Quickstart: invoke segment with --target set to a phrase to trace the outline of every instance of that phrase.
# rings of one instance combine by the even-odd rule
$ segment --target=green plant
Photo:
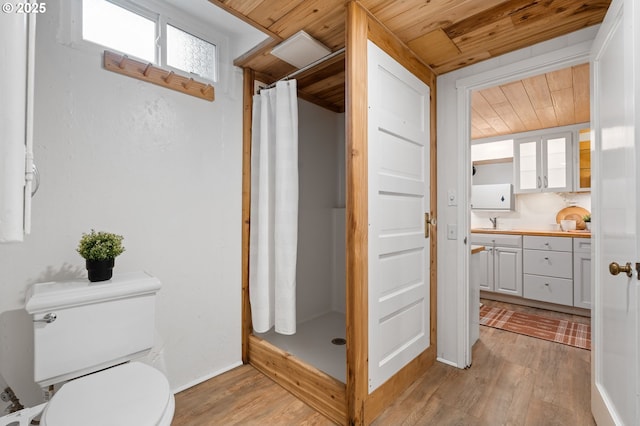
[[[588,214],[584,216],[583,217],[584,222],[591,222],[591,216],[592,215]]]
[[[77,248],[77,252],[84,258],[87,260],[106,260],[113,259],[124,252],[125,250],[122,244],[123,236],[106,232],[97,232],[92,229],[90,233],[83,233],[82,237]]]

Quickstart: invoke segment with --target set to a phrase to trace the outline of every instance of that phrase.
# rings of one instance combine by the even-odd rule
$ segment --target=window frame
[[[151,0],[106,0],[133,13],[154,21],[156,25],[156,39],[154,48],[155,56],[154,65],[188,78],[197,76],[198,79],[211,84],[220,84],[223,73],[221,69],[223,54],[227,50],[228,40],[220,34],[206,30],[207,24],[198,20],[185,12],[169,5],[162,5]],[[167,64],[166,41],[167,25],[172,25],[180,30],[203,40],[215,46],[214,71],[214,81],[207,77],[194,74]],[[102,52],[109,50],[137,59],[148,62],[128,53],[109,46],[102,45],[83,38],[83,0],[67,0],[61,6],[63,16],[69,16],[69,21],[59,30],[59,38],[62,43],[89,53]]]

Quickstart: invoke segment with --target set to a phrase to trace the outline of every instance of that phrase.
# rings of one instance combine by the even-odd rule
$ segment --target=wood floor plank
[[[499,425],[595,425],[590,409],[590,351],[488,327],[480,326],[480,340],[473,346],[473,364],[469,369],[463,370],[438,362],[423,376],[419,378],[396,399],[372,424],[380,426],[394,425],[476,425],[480,426]],[[334,424],[247,364],[216,377],[176,395],[176,412],[172,426],[245,425],[298,425],[321,426]],[[484,300],[489,304],[539,315],[540,310]],[[573,315],[544,312],[544,315],[586,323],[590,319]]]

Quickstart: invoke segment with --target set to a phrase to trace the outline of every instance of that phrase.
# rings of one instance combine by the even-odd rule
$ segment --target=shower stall
[[[253,95],[258,77],[252,69],[244,68],[243,251],[243,362],[249,363],[315,409],[339,424],[369,424],[414,380],[429,369],[436,359],[436,242],[434,214],[436,210],[435,75],[382,26],[357,2],[348,2],[347,6],[346,51],[335,59],[340,68],[333,74],[344,78],[344,113],[336,113],[300,100],[299,151],[299,215],[296,282],[296,332],[292,335],[280,335],[268,330],[255,331],[250,298],[250,235],[254,231],[251,216],[251,152]],[[298,80],[313,80],[312,75],[303,75]]]
[[[264,333],[254,333],[259,337],[344,383],[346,382],[345,267],[345,218],[344,113],[333,112],[306,101],[298,99],[298,158],[299,172],[298,237],[296,279],[296,301],[297,331],[291,335],[277,333],[274,328]]]

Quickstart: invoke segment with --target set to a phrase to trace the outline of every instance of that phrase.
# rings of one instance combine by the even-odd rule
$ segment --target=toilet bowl
[[[44,426],[169,426],[174,415],[175,401],[165,376],[155,368],[138,360],[148,354],[154,342],[155,300],[161,285],[157,279],[144,272],[113,275],[113,279],[99,283],[91,283],[85,280],[33,284],[27,293],[25,308],[32,316],[34,327],[34,380],[43,388],[54,386],[57,390],[43,408],[39,424]]]

